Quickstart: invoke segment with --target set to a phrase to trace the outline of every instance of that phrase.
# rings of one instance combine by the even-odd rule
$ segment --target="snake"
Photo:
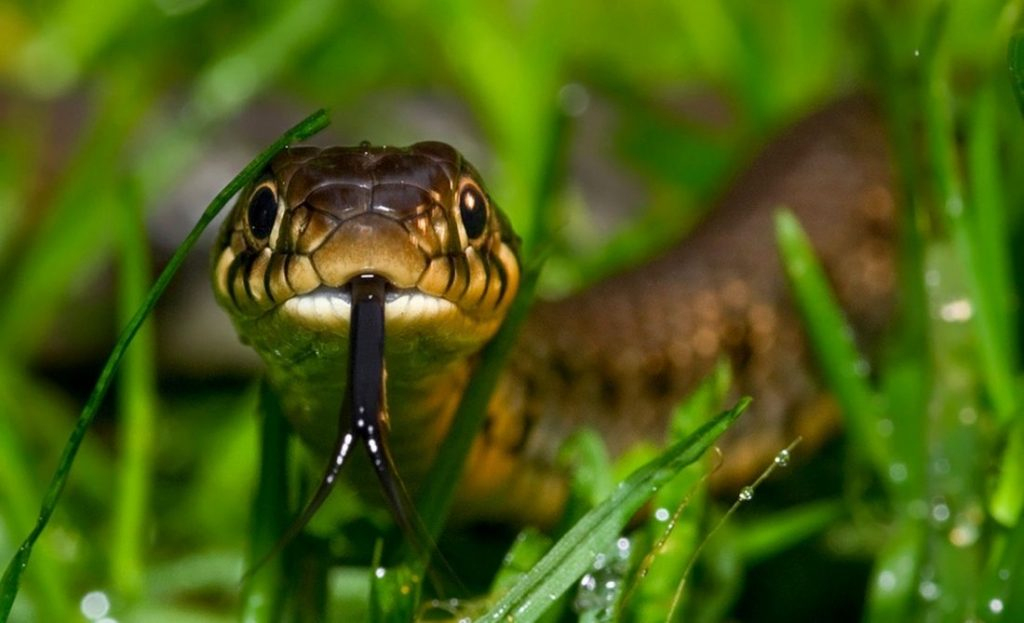
[[[744,482],[798,434],[810,450],[834,436],[841,420],[836,402],[822,386],[771,235],[775,210],[786,206],[804,226],[859,343],[865,350],[878,343],[893,315],[896,284],[897,203],[892,163],[882,118],[870,100],[852,98],[831,104],[782,131],[737,175],[709,215],[674,247],[560,300],[535,301],[487,407],[486,421],[471,447],[453,507],[459,518],[551,526],[559,519],[569,494],[567,474],[557,461],[558,450],[573,432],[587,425],[600,432],[615,457],[640,440],[663,440],[671,411],[724,359],[732,366],[735,392],[753,396],[753,406],[722,439],[723,463],[712,479],[722,488]],[[359,439],[386,486],[396,469],[408,490],[421,489],[485,345],[503,323],[522,280],[521,242],[476,170],[456,149],[438,141],[407,146],[287,147],[241,192],[211,252],[213,289],[243,341],[259,353],[291,427],[312,451],[327,460]],[[371,373],[387,388],[379,429],[359,436],[339,423],[338,413],[351,394],[355,318],[363,308],[379,319],[385,369]],[[365,458],[349,477],[359,490],[373,487]]]

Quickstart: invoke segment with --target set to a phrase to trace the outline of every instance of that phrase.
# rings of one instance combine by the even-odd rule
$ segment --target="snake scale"
[[[882,124],[870,103],[852,98],[832,105],[783,132],[735,179],[715,210],[673,250],[562,300],[535,304],[489,406],[486,424],[471,450],[455,506],[460,517],[549,525],[558,518],[567,494],[566,480],[553,461],[559,445],[581,424],[596,427],[615,455],[640,439],[660,439],[670,410],[708,374],[721,357],[732,362],[737,392],[755,397],[751,409],[723,439],[724,465],[714,478],[732,486],[748,478],[799,433],[811,448],[825,441],[838,425],[837,407],[819,385],[800,321],[789,299],[772,232],[775,208],[788,206],[806,229],[862,345],[876,341],[892,313],[895,283],[896,210],[890,159]],[[243,339],[261,354],[293,428],[309,446],[327,456],[338,438],[338,415],[346,377],[353,281],[367,274],[383,281],[387,402],[386,443],[402,478],[412,491],[422,485],[482,347],[500,326],[520,280],[519,241],[471,165],[443,143],[420,143],[409,147],[287,148],[241,196],[223,228],[213,255],[214,290]],[[366,464],[352,467],[351,479],[367,487]]]

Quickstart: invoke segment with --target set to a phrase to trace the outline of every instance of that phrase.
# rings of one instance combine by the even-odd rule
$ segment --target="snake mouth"
[[[322,285],[305,294],[294,296],[282,305],[282,311],[302,325],[315,329],[334,330],[347,328],[352,314],[352,280],[338,287]],[[434,320],[441,321],[463,314],[456,304],[444,298],[428,294],[417,288],[400,288],[386,281],[384,300],[385,320],[389,325],[428,322]]]

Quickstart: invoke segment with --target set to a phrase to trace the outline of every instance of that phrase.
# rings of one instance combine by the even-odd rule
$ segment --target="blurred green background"
[[[467,153],[526,239],[550,231],[542,295],[565,293],[676,242],[774,132],[836,98],[865,91],[880,102],[890,120],[908,221],[904,312],[880,370],[865,387],[880,412],[852,414],[887,438],[878,455],[839,441],[816,466],[779,478],[714,535],[692,577],[688,620],[1023,620],[1021,558],[1024,542],[1018,520],[1024,488],[1017,305],[1023,141],[1006,58],[1020,2],[793,0],[781,3],[734,0],[625,3],[437,0],[258,2],[135,0],[0,3],[0,492],[0,555],[5,561],[31,525],[61,447],[117,333],[149,283],[213,195],[262,147],[315,108],[328,107],[333,124],[315,143],[448,141]],[[27,572],[13,621],[214,621],[236,620],[249,506],[258,469],[254,382],[260,370],[213,303],[206,280],[207,256],[200,250],[185,268],[139,341],[81,454],[61,505]],[[359,620],[367,615],[368,563],[374,537],[387,518],[348,499],[331,519],[351,526],[331,547],[346,561],[332,576],[330,602],[334,620]],[[484,591],[511,533],[489,530],[451,536],[445,548],[457,571]],[[553,212],[545,222],[529,222],[546,183],[552,141],[565,139],[565,161]],[[708,534],[727,503],[706,501],[692,509],[690,541]],[[658,621],[659,597],[642,594],[623,616]],[[942,304],[963,299],[974,312],[967,323],[942,320]]]

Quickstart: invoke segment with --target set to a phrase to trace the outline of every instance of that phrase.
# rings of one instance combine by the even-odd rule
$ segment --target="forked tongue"
[[[350,325],[348,378],[339,416],[339,433],[334,445],[330,461],[313,495],[302,512],[292,523],[271,549],[246,575],[252,574],[269,559],[281,552],[286,545],[302,531],[329,496],[348,457],[354,441],[360,441],[367,451],[372,465],[379,479],[388,504],[397,524],[411,544],[416,555],[425,558],[431,548],[426,545],[431,542],[416,514],[410,498],[396,470],[386,438],[387,416],[385,392],[384,329],[386,280],[372,275],[364,275],[351,282],[351,318]]]

